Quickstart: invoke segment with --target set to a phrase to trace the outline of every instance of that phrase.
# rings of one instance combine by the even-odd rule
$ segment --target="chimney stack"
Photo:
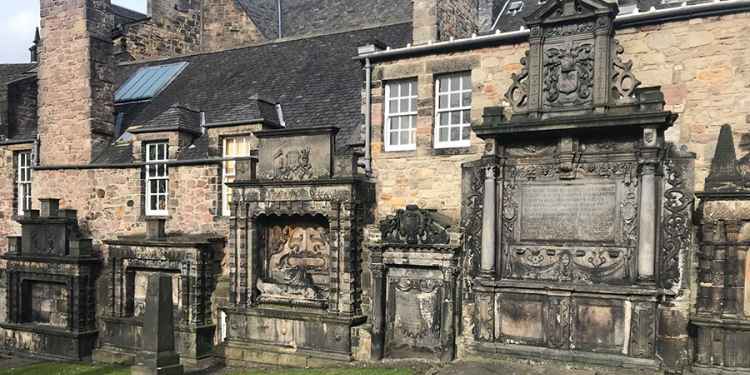
[[[39,51],[39,104],[39,133],[41,145],[39,158],[41,166],[88,164],[112,139],[114,127],[113,122],[113,79],[114,61],[112,53],[112,31],[114,23],[110,0],[40,0],[41,12],[41,47]]]
[[[444,41],[453,38],[466,38],[477,32],[479,4],[476,0],[413,0],[413,44],[425,44],[429,42]]]

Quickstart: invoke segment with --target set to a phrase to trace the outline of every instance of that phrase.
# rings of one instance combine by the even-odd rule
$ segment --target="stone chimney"
[[[114,62],[112,52],[112,39],[113,19],[110,0],[41,0],[41,44],[39,48],[39,70],[38,74],[39,96],[39,109],[40,161],[43,166],[88,164],[113,138],[113,78]]]
[[[462,38],[469,37],[473,33],[477,32],[478,4],[477,0],[413,0],[413,44],[424,44],[430,41],[442,41],[454,38]]]

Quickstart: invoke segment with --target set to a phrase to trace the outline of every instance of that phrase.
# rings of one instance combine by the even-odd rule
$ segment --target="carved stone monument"
[[[701,201],[699,210],[700,218],[700,249],[698,253],[698,292],[696,314],[690,319],[697,332],[694,370],[698,373],[716,373],[710,369],[718,367],[750,374],[750,276],[750,178],[742,174],[738,166],[731,128],[726,124],[721,130],[710,173],[706,180],[704,192],[697,194]]]
[[[234,190],[232,206],[230,249],[230,302],[224,309],[228,316],[227,363],[231,366],[252,362],[307,366],[328,361],[349,361],[352,357],[352,327],[365,321],[361,308],[361,270],[360,249],[363,226],[374,198],[372,184],[357,171],[354,154],[337,153],[335,143],[336,128],[313,128],[309,129],[290,129],[256,132],[260,142],[257,179],[242,174],[231,186]]]
[[[433,212],[410,205],[380,222],[381,242],[369,245],[371,262],[373,311],[372,319],[373,355],[376,359],[389,358],[410,358],[419,357],[449,361],[454,359],[456,330],[454,319],[456,314],[457,264],[459,247],[456,234],[452,240],[447,228],[448,221]]]
[[[665,143],[664,133],[677,116],[663,110],[664,100],[659,88],[641,88],[631,69],[632,63],[623,59],[623,50],[615,38],[613,22],[618,9],[614,3],[597,0],[560,0],[547,2],[526,19],[530,31],[529,52],[522,60],[523,72],[513,75],[513,84],[505,95],[511,108],[485,108],[484,123],[473,126],[476,134],[487,142],[484,158],[464,165],[463,214],[465,295],[474,305],[474,349],[480,352],[552,357],[561,359],[624,363],[637,367],[675,369],[684,365],[680,354],[687,351],[686,309],[675,312],[673,300],[684,286],[680,265],[690,245],[689,223],[692,198],[690,177],[692,156]]]
[[[5,312],[0,318],[0,346],[21,352],[57,359],[80,360],[89,358],[97,338],[95,298],[95,279],[100,266],[100,259],[93,254],[91,239],[84,237],[77,225],[76,210],[60,210],[58,199],[40,199],[42,210],[27,210],[18,220],[22,227],[22,237],[9,237],[9,250],[2,258],[6,263],[3,279],[0,285],[0,295],[5,297],[0,303],[5,306],[0,309]]]
[[[108,257],[108,269],[102,283],[106,305],[101,321],[100,346],[94,353],[94,359],[103,362],[132,363],[138,351],[148,339],[145,334],[147,298],[149,291],[148,278],[154,274],[169,274],[173,278],[174,334],[176,341],[176,350],[181,356],[183,365],[189,368],[206,368],[214,365],[214,341],[216,325],[212,316],[215,310],[212,305],[211,296],[215,289],[215,275],[220,272],[218,263],[225,240],[210,234],[179,235],[165,233],[165,219],[147,219],[147,229],[145,235],[124,236],[104,242],[109,246]]]
[[[175,350],[175,328],[173,312],[172,289],[172,279],[171,275],[160,273],[154,273],[148,276],[148,290],[146,300],[142,347],[136,357],[136,364],[130,368],[133,375],[180,375],[184,373],[183,367],[180,363],[180,357]]]

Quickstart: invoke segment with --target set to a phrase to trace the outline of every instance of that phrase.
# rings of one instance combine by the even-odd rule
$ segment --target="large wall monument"
[[[529,50],[505,97],[513,105],[509,112],[496,107],[486,108],[483,123],[473,129],[488,145],[481,160],[464,164],[464,208],[466,297],[475,304],[473,346],[474,351],[606,363],[618,363],[645,368],[676,370],[684,366],[687,353],[687,308],[680,308],[685,284],[683,263],[691,243],[690,224],[693,199],[691,189],[692,156],[665,143],[664,132],[677,117],[663,110],[664,100],[659,88],[641,88],[614,34],[613,21],[618,9],[615,4],[597,0],[550,1],[527,18],[530,35]]]

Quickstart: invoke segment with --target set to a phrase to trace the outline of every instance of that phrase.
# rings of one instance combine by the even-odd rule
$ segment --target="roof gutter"
[[[358,55],[352,59],[361,60],[369,59],[373,61],[391,60],[401,58],[430,54],[452,52],[505,44],[524,42],[528,40],[529,30],[522,29],[517,31],[507,32],[497,32],[493,34],[483,35],[462,39],[431,43],[415,46],[408,45],[404,48],[392,49]],[[716,16],[750,11],[750,0],[727,0],[721,1],[713,0],[715,2],[692,5],[684,5],[676,7],[617,16],[614,22],[616,28],[626,28],[688,19],[692,18]]]

